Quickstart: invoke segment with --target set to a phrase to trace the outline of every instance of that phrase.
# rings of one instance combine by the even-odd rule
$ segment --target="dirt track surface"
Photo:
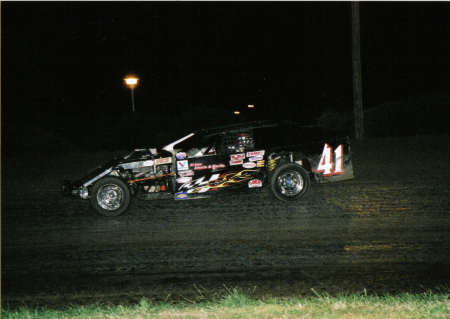
[[[2,157],[2,304],[18,305],[23,304],[62,307],[77,303],[110,302],[138,302],[143,296],[163,301],[168,295],[177,300],[194,300],[198,295],[193,286],[202,287],[210,293],[222,293],[225,286],[252,290],[256,286],[256,294],[269,294],[280,297],[313,294],[311,288],[320,293],[361,292],[365,289],[369,293],[422,291],[450,284],[450,153],[448,136],[426,136],[422,137],[375,139],[352,143],[355,180],[326,184],[313,183],[309,195],[299,202],[285,203],[276,200],[268,193],[177,202],[171,200],[147,202],[133,201],[131,207],[121,216],[113,218],[102,217],[94,212],[88,201],[60,197],[59,180],[79,178],[93,167],[123,153],[63,154],[48,156],[23,156],[19,159]]]

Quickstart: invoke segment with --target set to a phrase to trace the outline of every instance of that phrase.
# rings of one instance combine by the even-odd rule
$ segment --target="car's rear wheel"
[[[119,179],[112,177],[109,177],[98,180],[92,187],[90,197],[92,205],[97,212],[103,216],[112,217],[118,216],[126,210],[130,202],[130,192],[126,184]]]
[[[276,198],[285,201],[292,201],[297,200],[306,195],[309,189],[310,185],[310,181],[308,173],[299,165],[294,163],[288,163],[280,166],[275,169],[271,175],[270,180],[269,186],[272,193]]]

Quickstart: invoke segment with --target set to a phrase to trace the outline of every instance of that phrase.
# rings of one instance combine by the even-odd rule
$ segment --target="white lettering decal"
[[[339,175],[344,174],[343,163],[343,144],[339,145],[334,152],[335,156],[336,166],[333,160],[333,151],[332,147],[325,143],[322,155],[317,168],[317,173],[323,173],[323,176],[328,177],[328,176]]]
[[[183,178],[178,178],[176,181],[181,184],[190,182],[192,181],[192,177],[181,177]]]
[[[247,152],[247,157],[262,156],[266,153],[265,152],[264,150],[260,151]]]
[[[182,170],[184,171],[180,171],[178,172],[179,176],[184,177],[189,176],[193,176],[194,174],[195,173],[191,170]]]
[[[252,168],[256,167],[256,163],[252,162],[248,162],[242,165],[244,168]]]
[[[256,156],[248,159],[250,160],[248,161],[259,161],[263,160],[263,156]]]
[[[144,161],[142,165],[145,167],[148,166],[153,166],[154,162],[151,160],[147,160],[149,161]]]

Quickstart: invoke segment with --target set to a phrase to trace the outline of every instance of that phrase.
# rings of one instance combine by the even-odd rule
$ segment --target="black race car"
[[[314,178],[317,182],[327,182],[340,181],[354,178],[348,138],[330,137],[322,140],[316,133],[307,132],[263,122],[252,122],[196,131],[159,149],[138,149],[121,159],[115,159],[95,169],[78,181],[64,181],[62,188],[63,195],[89,199],[97,212],[105,216],[118,216],[126,210],[130,203],[132,197],[142,200],[152,200],[170,198],[177,200],[184,200],[255,191],[263,187],[268,187],[273,196],[282,201],[296,201],[307,193],[310,186],[310,178]]]

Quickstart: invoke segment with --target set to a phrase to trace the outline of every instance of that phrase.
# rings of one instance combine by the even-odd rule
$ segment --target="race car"
[[[274,197],[282,201],[297,201],[309,192],[311,178],[320,183],[340,181],[354,178],[348,137],[330,137],[319,141],[311,135],[291,128],[287,129],[276,124],[260,121],[256,122],[235,124],[195,131],[159,149],[153,148],[137,149],[123,158],[115,159],[93,170],[86,176],[77,181],[63,181],[62,192],[64,196],[77,197],[90,200],[93,207],[99,214],[110,217],[122,214],[129,206],[132,199],[145,200],[157,200],[171,198],[178,200],[185,200],[257,191],[266,186]]]

